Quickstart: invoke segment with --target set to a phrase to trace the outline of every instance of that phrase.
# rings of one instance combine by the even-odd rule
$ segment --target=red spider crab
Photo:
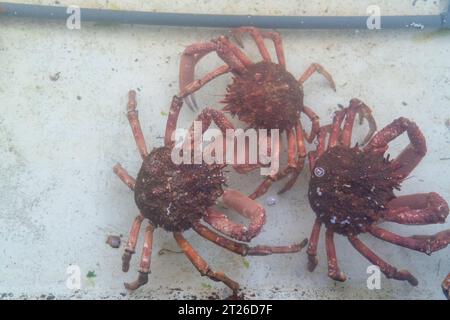
[[[264,32],[252,27],[241,27],[231,31],[238,44],[242,47],[241,35],[248,32],[256,43],[263,60],[256,63],[252,62],[244,53],[224,35],[210,42],[198,43],[188,46],[182,54],[180,65],[180,97],[184,97],[190,108],[196,107],[195,99],[193,93],[210,81],[223,74],[232,72],[234,76],[233,81],[227,88],[227,93],[223,101],[226,105],[223,109],[255,129],[279,129],[280,133],[285,132],[288,140],[288,164],[287,168],[269,176],[263,182],[250,197],[254,199],[265,193],[273,182],[291,174],[291,178],[279,193],[285,192],[293,186],[304,165],[305,159],[307,154],[304,141],[311,143],[315,137],[319,126],[318,117],[311,109],[303,104],[303,83],[315,72],[321,73],[329,82],[335,91],[335,85],[331,76],[321,65],[313,63],[298,80],[286,70],[285,58],[280,35],[275,32]],[[195,66],[202,57],[214,51],[226,64],[212,71],[199,80],[195,80],[194,72]],[[270,55],[264,43],[264,39],[269,39],[274,42],[278,63],[272,62]],[[309,135],[305,134],[299,118],[302,112],[312,121],[312,128]],[[233,167],[240,173],[246,173],[261,165],[239,164]]]
[[[309,201],[317,217],[312,232],[307,252],[309,259],[308,269],[312,272],[318,263],[316,255],[320,229],[323,223],[326,228],[326,249],[328,260],[328,276],[335,280],[345,282],[346,276],[339,270],[333,238],[334,232],[346,236],[352,245],[373,264],[378,266],[387,277],[407,281],[414,286],[418,284],[417,280],[408,270],[398,270],[380,258],[358,239],[358,235],[367,232],[380,239],[397,245],[428,254],[446,247],[450,242],[450,230],[443,231],[431,236],[400,236],[376,225],[384,221],[410,225],[444,223],[449,211],[448,203],[437,193],[427,193],[402,196],[396,196],[392,190],[399,189],[402,183],[425,155],[427,150],[425,139],[417,125],[406,118],[397,119],[374,135],[365,148],[351,147],[352,129],[356,113],[371,112],[359,100],[353,99],[348,107],[335,113],[332,125],[322,127],[319,132],[317,149],[309,154],[311,175],[309,187]],[[411,142],[396,159],[391,160],[383,155],[388,150],[388,143],[406,131]],[[324,143],[329,135],[328,146]]]
[[[149,219],[149,225],[146,229],[145,238],[138,278],[135,282],[124,284],[127,289],[133,290],[147,283],[151,260],[153,233],[154,229],[158,227],[173,233],[176,241],[187,257],[202,275],[210,278],[215,281],[221,281],[236,293],[239,288],[238,284],[223,273],[213,271],[183,236],[183,231],[193,228],[198,234],[224,248],[241,255],[268,255],[274,253],[291,253],[300,251],[307,243],[306,238],[302,243],[288,246],[262,246],[250,247],[242,242],[248,242],[259,233],[265,222],[265,209],[253,200],[233,189],[223,190],[225,179],[222,173],[223,165],[209,165],[204,162],[200,164],[176,164],[172,161],[171,153],[174,146],[171,142],[148,153],[138,118],[134,91],[129,92],[128,117],[137,146],[143,160],[137,179],[132,178],[118,163],[113,170],[127,186],[134,191],[135,202],[140,211],[133,224],[123,258],[122,268],[124,272],[128,271],[130,259],[135,250],[140,227],[144,219]],[[202,121],[204,130],[214,121],[223,131],[232,125],[220,112],[207,108],[198,116],[198,121]],[[225,205],[251,221],[248,226],[232,222],[223,214],[213,207],[220,196]],[[168,120],[166,135],[172,136],[172,132],[176,127],[176,119],[171,116]],[[172,102],[172,110],[181,108],[182,100],[175,96]],[[202,223],[202,219],[213,228],[225,235],[240,242],[229,239],[213,231]]]

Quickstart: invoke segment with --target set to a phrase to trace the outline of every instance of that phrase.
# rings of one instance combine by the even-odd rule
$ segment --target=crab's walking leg
[[[278,62],[281,66],[286,67],[283,45],[282,44],[282,39],[279,33],[275,32],[263,32],[261,33],[264,38],[268,38],[272,40],[274,44],[275,49],[278,61]]]
[[[249,58],[226,38],[222,36],[213,42],[201,43],[194,44],[186,48],[183,53],[180,60],[180,75],[179,79],[180,95],[181,97],[186,98],[207,83],[217,77],[230,71],[242,73],[251,62]],[[217,54],[226,64],[214,70],[206,75],[200,80],[195,81],[195,67],[199,60],[214,50]],[[193,97],[192,102],[187,98],[186,102],[191,110],[196,110],[195,100]]]
[[[354,109],[349,109],[346,113],[344,124],[341,135],[341,143],[346,147],[351,147],[351,143],[352,133],[354,125],[354,121],[356,116],[356,110]]]
[[[232,68],[234,72],[242,73],[245,69],[252,65],[253,63],[249,57],[241,50],[226,37],[221,35],[216,41],[220,46],[218,50],[217,49],[217,54]],[[227,54],[223,54],[229,51],[234,55],[237,60],[233,59],[232,62],[228,57],[227,59]],[[224,47],[226,49],[224,52]],[[244,66],[245,68],[240,67]]]
[[[180,247],[191,262],[201,274],[202,276],[206,276],[215,281],[221,281],[231,289],[235,294],[239,289],[239,284],[231,279],[222,272],[216,272],[211,269],[206,262],[193,248],[188,241],[184,238],[182,234],[178,232],[174,232],[174,237]]]
[[[276,176],[272,176],[268,175],[252,194],[249,195],[249,198],[254,200],[255,199],[259,198],[261,196],[266,193],[272,184],[274,182],[278,180],[278,177]]]
[[[269,62],[271,62],[271,58],[269,52],[266,47],[264,43],[264,39],[261,33],[257,28],[251,27],[241,27],[233,29],[231,31],[237,43],[242,47],[243,47],[243,43],[241,37],[242,33],[249,33],[252,37],[255,42],[262,57],[264,61]]]
[[[130,90],[128,95],[127,116],[138,148],[141,155],[142,159],[146,158],[148,154],[147,148],[145,142],[144,136],[143,136],[140,124],[138,117],[138,113],[136,109],[137,104],[136,101],[136,93],[134,90]]]
[[[330,84],[330,85],[335,92],[336,90],[336,86],[334,81],[330,73],[324,69],[324,67],[319,64],[315,63],[312,63],[307,69],[298,80],[301,85],[303,85],[305,81],[309,78],[316,72],[317,72],[323,75]]]
[[[206,239],[230,251],[243,256],[262,256],[274,254],[290,253],[294,253],[298,252],[307,245],[307,239],[304,239],[301,243],[285,246],[272,246],[260,245],[253,247],[251,247],[246,244],[237,242],[224,237],[216,233],[200,223],[196,222],[193,226],[193,229],[200,235]]]
[[[326,149],[326,139],[328,135],[331,135],[332,126],[331,125],[327,125],[322,127],[321,127],[318,134],[317,156],[317,158],[321,156],[325,153]]]
[[[224,137],[228,129],[234,129],[233,125],[226,117],[223,113],[217,110],[208,107],[203,109],[196,119],[197,122],[201,122],[202,132],[202,136],[210,126],[213,121],[221,131]],[[185,143],[187,144],[188,148],[194,149],[196,145],[195,140],[201,137],[194,137],[195,132],[194,130],[195,128],[193,124],[189,131],[190,139],[186,139]],[[226,158],[226,149],[224,147],[223,153]]]
[[[401,236],[379,227],[371,226],[369,232],[376,237],[385,241],[430,255],[431,253],[442,249],[446,247],[450,242],[450,230],[443,231],[431,236],[419,236],[405,237]]]
[[[311,126],[311,130],[309,135],[305,133],[304,132],[305,139],[308,143],[312,143],[314,139],[318,133],[320,128],[319,118],[313,111],[313,110],[306,106],[303,106],[302,112],[309,118],[312,123]]]
[[[208,208],[203,218],[209,224],[215,229],[224,234],[234,239],[241,241],[248,242],[257,235],[259,234],[266,220],[265,209],[255,201],[235,190],[227,189],[224,193],[222,198],[225,205],[244,217],[250,220],[250,222],[248,226],[232,222],[228,217],[216,209]]]
[[[440,223],[444,223],[449,213],[449,207],[446,201],[437,193],[431,192],[432,193],[417,194],[401,196],[392,200],[387,204],[388,210],[384,218],[385,220],[396,223],[412,225],[418,225]]]
[[[173,134],[176,129],[179,115],[181,108],[183,104],[183,100],[177,96],[173,96],[172,100],[166,125],[164,141],[165,146],[169,146],[173,144],[172,138]]]
[[[207,74],[202,78],[197,80],[195,80],[189,83],[182,88],[179,94],[180,98],[185,98],[190,95],[193,96],[194,93],[206,84],[216,78],[222,75],[231,71],[231,69],[228,65],[224,65],[220,67]],[[194,107],[191,107],[188,102],[188,106],[192,109],[196,109],[198,108],[194,99],[196,98],[194,98],[192,102],[194,103]]]
[[[282,189],[277,193],[281,194],[291,189],[297,180],[302,170],[303,170],[306,157],[307,154],[306,149],[304,142],[303,131],[301,124],[298,119],[295,128],[296,135],[295,139],[295,143],[297,150],[297,158],[295,164],[294,171],[292,175],[288,181]],[[289,152],[295,152],[295,146],[291,149],[290,147]]]
[[[328,276],[334,280],[342,282],[346,280],[346,275],[342,272],[340,270],[338,265],[335,246],[334,241],[334,231],[331,229],[327,229],[326,232],[326,248],[328,263]]]
[[[358,99],[355,98],[350,101],[350,108],[355,109],[357,110],[355,111],[359,116],[359,120],[360,124],[362,124],[364,119],[368,122],[369,128],[369,130],[366,136],[362,142],[363,145],[367,144],[370,140],[376,131],[377,129],[377,125],[372,113],[371,109],[368,106]]]
[[[246,134],[236,136],[234,147],[234,154],[233,169],[237,172],[241,174],[246,174],[256,169],[261,167],[268,166],[268,164],[262,164],[257,158],[255,162],[250,163],[250,153],[254,151],[256,155],[264,154],[270,157],[272,150],[272,139],[270,135],[266,135],[264,139],[260,138],[260,132],[257,132],[257,139],[256,146],[257,150],[250,148],[254,145],[251,145],[251,138],[247,139]],[[237,141],[243,141],[244,146]],[[227,144],[225,147],[229,150],[230,148]],[[245,157],[241,157],[243,153]],[[233,141],[229,141],[230,143]]]
[[[194,73],[195,67],[198,61],[203,57],[209,53],[216,50],[217,46],[211,42],[205,43],[198,43],[191,45],[186,48],[181,56],[180,61],[179,84],[180,92],[184,91],[186,86],[190,84],[194,81],[195,74]],[[191,102],[186,95],[185,99],[188,106],[191,110],[195,110],[197,107],[194,97]]]
[[[144,219],[144,217],[141,213],[140,215],[136,216],[132,225],[132,226],[127,244],[124,253],[122,257],[122,268],[123,272],[128,272],[129,268],[129,264],[132,256],[135,252],[136,244],[137,244],[137,240],[142,223]]]
[[[286,133],[288,144],[288,170],[290,171],[296,168],[296,148],[297,142],[295,134],[293,130],[291,129],[286,129]]]
[[[137,280],[131,283],[124,283],[126,289],[131,290],[135,290],[141,286],[146,284],[148,281],[148,275],[150,272],[151,257],[152,251],[153,240],[153,236],[154,226],[150,225],[146,227],[144,246],[142,252],[141,262],[140,263],[139,276]]]
[[[255,199],[266,193],[272,184],[274,182],[284,177],[283,174],[285,172],[280,172],[278,171],[277,173],[271,174],[266,177],[263,181],[249,197],[251,199]],[[271,138],[271,144],[273,141],[274,143],[273,144],[270,153],[271,151],[271,158],[274,159],[279,159],[280,148],[281,142],[281,136],[279,136],[277,142],[275,142],[277,140],[272,140],[274,138]]]
[[[410,143],[397,157],[394,162],[399,164],[399,168],[396,172],[401,180],[402,179],[406,178],[409,174],[417,165],[425,155],[427,151],[426,142],[422,133],[416,124],[408,119],[402,117],[395,120],[390,124],[378,132],[372,139],[366,148],[368,150],[383,153],[388,149],[388,143],[406,131],[409,137]]]
[[[343,128],[341,136],[341,141],[343,145],[347,147],[351,147],[351,142],[352,132],[354,125],[356,114],[359,114],[360,122],[364,120],[362,119],[367,119],[369,126],[369,131],[362,143],[364,145],[368,142],[375,132],[376,130],[376,123],[371,113],[370,108],[358,99],[353,99],[350,101],[350,105],[346,110],[346,117]]]
[[[340,110],[335,112],[335,114],[333,118],[333,122],[331,126],[331,130],[330,137],[328,143],[328,149],[329,149],[336,146],[340,144],[340,138],[342,133],[341,126],[346,114],[346,110],[344,109],[345,110]]]
[[[312,272],[316,267],[318,263],[317,252],[319,237],[320,235],[321,223],[318,218],[317,220],[316,218],[309,241],[308,250],[307,248],[308,260],[308,270]]]
[[[378,266],[382,272],[386,275],[387,278],[392,278],[397,280],[408,281],[411,285],[416,286],[418,285],[418,281],[409,271],[405,270],[398,270],[394,267],[383,260],[379,257],[365,245],[356,237],[356,236],[352,235],[347,237],[354,248],[358,251],[367,259],[373,264]]]
[[[118,163],[113,167],[113,172],[132,190],[134,190],[135,186],[135,179],[129,175],[125,169]]]
[[[329,134],[330,134],[332,127],[331,125],[327,125],[320,128],[318,133],[317,146],[316,151],[312,151],[308,152],[309,166],[310,171],[312,174],[315,167],[316,158],[317,159],[325,152],[326,148],[326,139]]]
[[[180,64],[179,83],[180,91],[188,84],[192,83],[194,80],[194,72],[188,73],[190,72],[184,72],[184,70],[194,70],[196,65],[199,60],[209,53],[208,51],[203,52],[191,55],[182,55],[180,59]],[[193,111],[198,108],[194,92],[190,95],[185,97],[186,102],[191,110]]]

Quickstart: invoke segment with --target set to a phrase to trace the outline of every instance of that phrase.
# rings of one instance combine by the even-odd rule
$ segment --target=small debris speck
[[[243,258],[242,260],[243,264],[246,269],[249,269],[250,265],[250,263],[247,259]]]
[[[209,289],[213,288],[212,287],[210,284],[206,283],[201,283],[202,287]]]
[[[55,81],[59,80],[61,72],[58,72],[54,74],[49,76],[49,77],[51,81]]]
[[[119,236],[109,235],[111,236],[108,236],[106,243],[110,245],[113,248],[119,248],[121,243],[121,240]]]
[[[274,206],[277,202],[277,198],[273,196],[269,196],[266,200],[266,204],[269,206]]]

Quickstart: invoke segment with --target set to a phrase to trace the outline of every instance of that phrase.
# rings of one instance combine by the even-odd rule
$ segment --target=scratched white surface
[[[214,293],[224,298],[231,292],[222,285],[201,277],[182,254],[157,254],[161,248],[177,249],[171,235],[157,229],[149,284],[133,293],[126,293],[122,282],[134,280],[137,275],[140,245],[128,274],[121,273],[122,248],[114,249],[105,244],[106,235],[122,233],[124,241],[137,211],[131,193],[112,172],[112,166],[119,161],[134,175],[138,172],[140,161],[125,115],[126,93],[130,88],[138,89],[138,108],[148,146],[160,146],[171,96],[176,93],[179,57],[185,45],[219,36],[225,30],[117,25],[82,24],[82,30],[70,31],[62,23],[0,18],[0,298],[130,298],[143,299],[208,297]],[[428,154],[404,184],[399,194],[435,191],[450,201],[450,136],[450,33],[422,30],[369,32],[281,30],[288,68],[297,77],[311,62],[320,62],[332,73],[337,84],[337,93],[330,90],[321,76],[315,76],[305,85],[306,101],[320,116],[323,124],[329,122],[338,103],[345,104],[353,97],[358,97],[371,106],[380,128],[401,116],[409,117],[418,123],[427,138]],[[319,264],[314,273],[307,272],[305,252],[293,255],[242,258],[217,247],[191,232],[186,232],[186,237],[214,269],[221,270],[243,285],[247,297],[301,299],[412,299],[421,298],[443,299],[440,284],[450,269],[450,248],[427,256],[385,243],[365,235],[361,237],[370,247],[395,266],[408,269],[421,281],[418,287],[382,277],[381,290],[367,290],[366,283],[368,262],[356,252],[343,237],[335,237],[341,269],[350,277],[345,283],[337,283],[328,278],[323,237],[319,247]],[[249,4],[233,1],[59,1],[63,4],[82,3],[86,6],[183,12],[250,14],[341,14],[365,14],[366,5],[377,3],[385,14],[436,14],[449,4],[444,1],[357,1],[345,1],[253,1]],[[294,189],[277,199],[277,205],[267,207],[267,225],[252,244],[288,244],[309,236],[314,217],[306,197],[308,174],[304,171]],[[200,104],[217,106],[229,78],[224,77],[205,88],[198,97]],[[249,193],[261,179],[259,175],[239,176],[229,172],[230,186]],[[433,233],[450,227],[448,222],[444,225],[416,227],[389,225],[389,229],[405,235]],[[66,287],[66,267],[77,264],[81,269],[82,288],[76,292]],[[204,73],[221,62],[212,54],[199,67],[199,73]],[[403,136],[392,144],[393,155],[408,142]],[[246,49],[255,60],[260,58],[249,40]],[[184,109],[182,125],[191,122],[194,116]],[[273,195],[282,184],[276,184],[260,202]],[[57,81],[50,80],[50,75],[61,73]],[[95,271],[96,277],[87,279],[88,271]],[[54,1],[27,1],[35,3],[54,3]]]

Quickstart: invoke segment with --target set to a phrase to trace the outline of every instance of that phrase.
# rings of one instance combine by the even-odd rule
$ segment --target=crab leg
[[[384,219],[391,222],[414,225],[418,225],[440,223],[444,223],[449,213],[449,207],[447,203],[439,194],[433,192],[431,193],[417,194],[401,196],[392,200],[387,204],[388,210]]]
[[[234,190],[229,189],[224,192],[222,199],[225,205],[244,217],[250,220],[249,226],[246,226],[232,222],[226,215],[217,210],[212,208],[208,208],[203,218],[205,221],[218,231],[234,239],[241,241],[248,242],[257,235],[259,234],[266,220],[265,209],[258,203],[246,196]]]
[[[356,116],[356,112],[357,110],[353,108],[350,105],[350,107],[346,113],[344,124],[341,135],[341,143],[346,147],[351,147],[352,129],[353,131],[354,121]]]
[[[179,94],[180,98],[185,98],[190,95],[191,95],[209,82],[218,77],[222,75],[231,71],[231,66],[230,68],[228,65],[224,65],[220,67],[207,74],[201,79],[190,82],[186,85],[179,89],[181,90]],[[190,107],[190,108],[195,110],[197,107],[195,103],[194,108]]]
[[[286,170],[290,171],[296,168],[296,148],[297,142],[296,137],[293,130],[289,129],[286,129],[286,133],[288,144],[288,167]]]
[[[318,157],[317,156],[317,151],[312,151],[308,152],[309,167],[310,173],[312,173],[315,167],[315,163]]]
[[[319,219],[316,219],[315,221],[309,241],[308,250],[307,248],[308,260],[308,270],[312,272],[316,267],[318,263],[317,252],[319,238],[320,234],[321,224],[322,224]]]
[[[307,106],[303,106],[302,111],[310,120],[312,122],[311,131],[309,135],[308,136],[305,132],[305,139],[308,143],[312,143],[314,139],[319,131],[320,127],[319,121],[319,117],[308,107]]]
[[[284,51],[282,43],[282,39],[279,33],[275,32],[263,32],[261,33],[264,38],[268,38],[272,40],[274,44],[275,49],[278,61],[278,62],[281,66],[286,67],[286,64],[284,55]]]
[[[249,59],[241,52],[236,53],[238,48],[226,41],[222,41],[224,37],[220,37],[216,42],[197,43],[189,46],[184,50],[180,60],[180,72],[179,81],[180,95],[184,98],[192,94],[206,83],[223,74],[232,70],[239,72],[243,72],[245,69],[245,63],[248,63]],[[195,67],[199,60],[209,53],[215,51],[218,55],[226,64],[226,65],[220,67],[206,75],[200,80],[194,81],[195,77]],[[192,102],[186,99],[187,104],[192,111],[196,108],[195,99],[193,97]]]
[[[276,176],[267,176],[263,181],[251,195],[249,195],[249,198],[254,200],[254,199],[258,198],[267,192],[270,187],[271,187],[272,183],[278,180],[278,177]]]
[[[183,236],[181,232],[175,232],[174,237],[180,247],[187,257],[199,272],[200,272],[202,276],[206,276],[213,280],[222,282],[230,288],[236,294],[239,289],[239,284],[231,279],[222,272],[216,272],[211,269],[207,263],[194,249],[190,244]]]
[[[404,247],[424,253],[431,256],[431,253],[442,249],[446,247],[450,242],[450,230],[443,231],[431,236],[419,236],[405,237],[401,236],[379,227],[371,226],[369,232],[376,237],[385,241]]]
[[[365,118],[368,123],[369,127],[369,130],[367,134],[362,143],[363,145],[367,144],[377,130],[377,125],[372,113],[371,109],[365,104],[361,101],[359,99],[353,98],[350,102],[350,107],[356,109],[356,112],[359,116],[359,121],[361,125],[362,123]]]
[[[331,135],[332,126],[331,125],[327,125],[322,127],[321,127],[318,134],[318,140],[317,153],[317,157],[319,157],[323,155],[325,153],[326,149],[326,141],[327,135]]]
[[[238,153],[242,151],[238,150],[239,145],[235,144],[234,152],[234,156],[233,169],[237,172],[242,174],[246,174],[258,168],[263,167],[269,165],[259,163],[250,163],[250,140],[245,138],[245,163],[243,164],[238,162]],[[266,137],[265,155],[271,156],[272,144],[272,139],[270,135]],[[259,131],[258,134],[258,145],[257,143],[258,150],[257,154],[260,154],[260,149],[263,148],[262,139],[259,139]]]
[[[295,166],[295,170],[289,180],[285,185],[278,193],[281,194],[291,189],[297,180],[304,166],[307,153],[306,152],[306,148],[304,143],[303,130],[301,124],[298,119],[295,127],[296,135],[297,157]]]
[[[226,37],[220,36],[216,41],[222,46],[217,52],[218,55],[234,69],[232,70],[241,74],[247,68],[253,64],[252,60],[240,49],[235,45]],[[224,50],[222,47],[226,48],[225,52],[231,51],[237,60],[231,61],[227,54],[224,55],[222,52]],[[242,68],[241,65],[245,67],[246,68]]]
[[[141,213],[140,215],[136,216],[132,225],[127,245],[125,249],[124,253],[122,257],[122,271],[124,272],[128,272],[129,268],[129,263],[133,254],[135,253],[136,243],[137,245],[137,240],[142,223],[144,219],[144,217]]]
[[[177,123],[178,119],[181,108],[183,104],[183,99],[182,99],[177,96],[173,96],[167,120],[165,132],[164,141],[165,146],[169,146],[173,144],[172,138],[174,130],[175,132],[177,125]]]
[[[392,278],[397,280],[408,281],[411,285],[416,286],[418,285],[418,281],[409,271],[405,270],[398,270],[394,267],[379,257],[365,245],[354,235],[350,235],[348,238],[350,242],[354,247],[358,251],[367,259],[373,264],[379,267],[381,271],[385,274],[387,278]]]
[[[295,244],[287,246],[272,246],[260,245],[253,247],[251,247],[246,244],[237,242],[224,237],[216,233],[205,226],[198,222],[193,223],[193,229],[200,235],[206,239],[230,251],[243,256],[262,256],[274,254],[289,253],[295,253],[301,251],[301,249],[305,247],[307,243],[307,239],[305,239],[299,244]]]
[[[351,147],[351,142],[352,132],[354,125],[354,121],[357,113],[359,115],[360,121],[362,124],[363,119],[367,119],[369,126],[369,131],[362,143],[363,145],[367,143],[375,132],[376,130],[376,123],[371,113],[370,108],[358,99],[353,99],[350,102],[350,106],[346,110],[346,117],[343,128],[341,136],[341,141],[343,145],[347,147]]]
[[[340,270],[338,265],[335,246],[334,241],[334,231],[331,229],[327,229],[326,232],[326,248],[328,263],[328,276],[334,280],[342,282],[346,280],[346,275],[342,272]]]
[[[129,175],[125,169],[118,163],[113,167],[113,172],[132,190],[134,190],[135,186],[135,179]]]
[[[194,70],[196,65],[199,60],[210,52],[203,52],[191,55],[183,55],[180,59],[180,63],[179,86],[182,90],[181,84],[188,84],[194,82],[194,72],[190,73],[182,72],[184,68],[188,70],[190,69]],[[194,92],[190,95],[185,97],[184,99],[188,105],[189,108],[193,111],[198,108],[195,97]]]
[[[315,167],[315,163],[317,158],[318,158],[325,152],[326,146],[326,139],[328,134],[330,134],[331,130],[331,125],[327,125],[320,128],[318,134],[318,142],[317,146],[316,151],[310,151],[308,154],[310,172],[312,173]]]
[[[372,139],[366,148],[367,150],[377,152],[384,153],[388,147],[388,143],[406,131],[409,137],[410,143],[393,162],[397,163],[401,165],[396,172],[402,180],[407,177],[409,173],[413,170],[424,156],[427,150],[425,138],[416,124],[408,119],[402,117],[395,120],[390,124],[378,132]]]
[[[142,251],[142,255],[140,264],[139,275],[137,280],[131,283],[124,283],[126,289],[131,290],[135,290],[141,286],[146,284],[148,281],[148,275],[150,272],[151,257],[153,241],[153,236],[154,226],[150,225],[146,227],[144,246]]]
[[[232,29],[231,31],[237,43],[243,48],[243,44],[241,36],[244,33],[249,33],[252,37],[255,42],[262,57],[264,61],[269,62],[271,62],[271,58],[269,52],[265,46],[264,43],[264,39],[262,35],[258,29],[253,27],[238,27],[240,28]]]
[[[316,72],[317,72],[323,75],[330,84],[330,85],[334,91],[336,91],[336,87],[333,79],[330,73],[327,72],[324,68],[324,67],[319,64],[315,63],[312,63],[307,69],[299,79],[298,82],[302,85],[303,85],[305,81],[309,78]]]
[[[245,139],[244,144],[244,152],[241,147],[241,146],[235,138],[233,144],[234,142],[234,157],[232,165],[233,169],[237,172],[241,174],[246,174],[258,168],[262,167],[261,163],[259,162],[254,163],[250,163],[250,152],[255,152],[255,150],[250,151],[250,143],[249,139],[243,138]],[[230,147],[228,145],[224,145],[224,150]],[[244,158],[242,158],[242,151],[244,154]],[[268,139],[268,144],[270,144],[270,139]],[[257,146],[259,149],[259,144]]]
[[[138,113],[136,109],[137,104],[136,101],[136,93],[134,90],[130,90],[128,94],[127,116],[132,130],[135,141],[141,155],[142,159],[146,158],[148,154],[145,142],[138,117]]]
[[[214,51],[216,47],[214,43],[197,43],[186,48],[183,53],[180,59],[179,86],[181,92],[185,90],[185,87],[194,81],[194,73],[195,67],[198,61],[210,52]],[[193,92],[191,96],[186,96],[185,100],[189,108],[194,111],[197,107],[197,106]]]
[[[346,114],[346,110],[340,110],[335,112],[335,114],[333,118],[333,122],[331,126],[331,131],[328,146],[329,149],[334,147],[338,145],[340,143],[341,129],[342,123],[344,119]]]
[[[196,121],[200,121],[202,126],[202,134],[206,132],[206,131],[210,126],[213,121],[222,132],[223,135],[226,136],[226,131],[229,129],[234,129],[233,124],[227,119],[223,113],[214,109],[208,107],[203,109],[196,119]],[[194,144],[195,139],[194,135],[194,125],[192,125],[190,129],[189,135],[191,138],[194,137],[193,139],[186,140],[185,144],[186,143],[190,143],[192,148],[194,147],[195,143]],[[223,151],[226,156],[225,147]]]
[[[266,193],[268,189],[269,189],[273,182],[277,181],[282,178],[284,177],[283,172],[279,172],[277,173],[272,175],[268,175],[252,194],[248,196],[251,199],[255,199]],[[276,153],[273,158],[279,157],[279,147],[275,147],[270,151],[272,152],[276,152]],[[282,145],[281,144],[281,137],[279,137],[278,144],[278,146]]]

